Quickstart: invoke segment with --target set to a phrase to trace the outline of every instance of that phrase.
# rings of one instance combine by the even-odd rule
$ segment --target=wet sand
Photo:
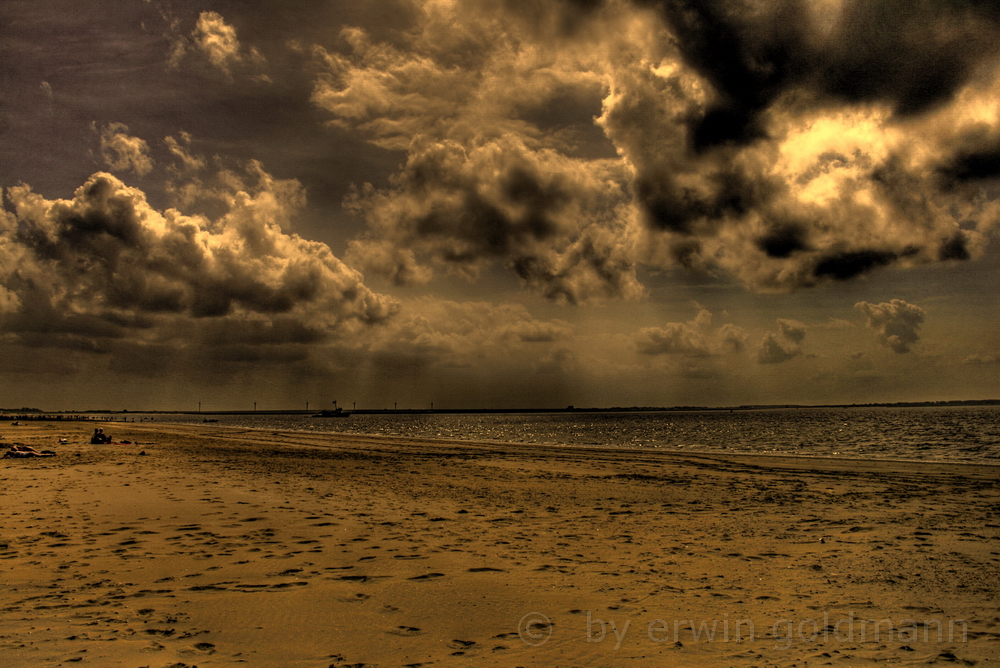
[[[89,445],[94,423],[32,423],[2,428],[3,441],[59,451],[54,459],[2,460],[5,510],[0,527],[0,662],[4,666],[382,666],[736,666],[997,665],[1000,660],[1000,467],[542,447],[226,429],[208,425],[106,424],[107,432],[129,444]]]

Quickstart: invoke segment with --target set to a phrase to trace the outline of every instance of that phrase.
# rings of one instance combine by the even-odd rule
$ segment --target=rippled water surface
[[[356,414],[341,419],[275,415],[218,415],[218,425],[263,429],[332,432],[601,447],[657,449],[669,451],[730,451],[873,458],[892,458],[1000,463],[1000,406],[935,408],[818,408],[727,411],[507,414]],[[204,415],[156,415],[158,421],[192,423],[203,422]]]

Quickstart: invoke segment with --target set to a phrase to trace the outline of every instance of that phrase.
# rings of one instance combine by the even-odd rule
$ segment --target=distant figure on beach
[[[30,446],[27,446],[12,444],[7,452],[3,456],[3,458],[19,458],[42,457],[50,457],[55,456],[55,453],[51,451],[44,451],[40,452]]]
[[[105,435],[102,428],[96,428],[94,433],[91,439],[91,444],[106,444],[112,442],[110,435]]]

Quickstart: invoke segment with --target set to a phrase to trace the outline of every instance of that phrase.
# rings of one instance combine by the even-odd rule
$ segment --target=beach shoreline
[[[1000,468],[988,465],[734,453],[684,453],[276,431],[158,423],[102,423],[118,443],[98,446],[87,442],[96,423],[40,423],[6,428],[4,441],[59,451],[53,459],[4,460],[2,475],[11,509],[0,526],[0,560],[8,581],[1,603],[0,649],[8,666],[60,665],[67,662],[100,665],[411,666],[418,665],[575,666],[627,661],[636,665],[771,665],[964,662],[1000,661],[1000,587],[994,575],[1000,559]]]

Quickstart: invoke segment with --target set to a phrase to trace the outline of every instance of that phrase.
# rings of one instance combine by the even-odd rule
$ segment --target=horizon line
[[[1000,399],[971,399],[967,400],[940,400],[852,403],[798,404],[786,403],[715,406],[682,405],[668,406],[634,406],[578,407],[571,405],[562,408],[546,407],[489,408],[357,408],[341,411],[347,414],[461,414],[522,413],[552,413],[645,412],[720,411],[781,409],[891,407],[977,406],[990,405],[1000,405]],[[322,415],[334,413],[328,409],[260,409],[174,410],[160,409],[156,410],[102,409],[74,410],[47,410],[23,407],[15,409],[0,408],[0,414],[8,418],[27,413],[36,418],[44,415],[120,414],[254,415]]]

